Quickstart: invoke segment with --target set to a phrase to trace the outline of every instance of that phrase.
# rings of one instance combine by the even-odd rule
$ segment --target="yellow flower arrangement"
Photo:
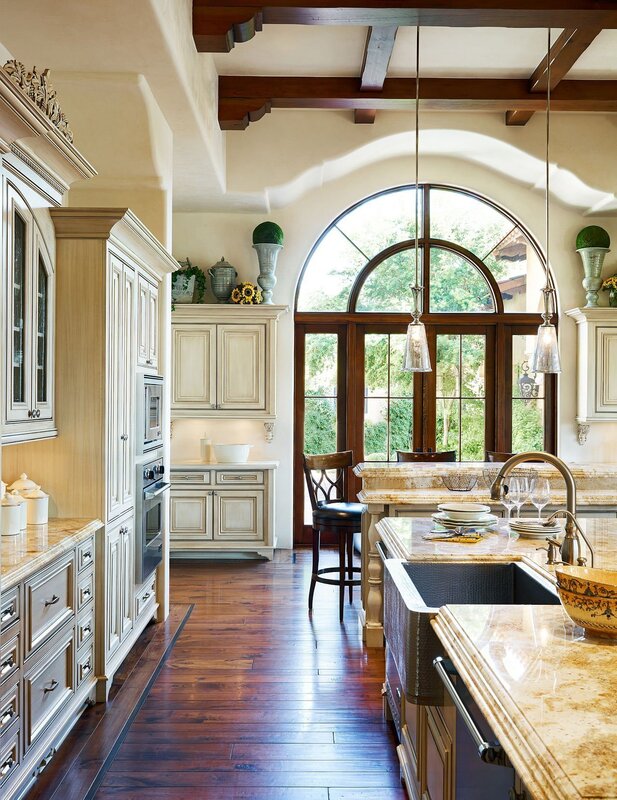
[[[617,275],[613,275],[603,281],[602,286],[602,290],[617,290]]]
[[[234,288],[231,295],[231,301],[236,304],[251,305],[261,304],[263,299],[261,289],[253,283],[247,282],[243,282]]]

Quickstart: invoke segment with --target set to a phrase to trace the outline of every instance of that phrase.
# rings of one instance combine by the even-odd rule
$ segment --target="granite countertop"
[[[401,476],[416,477],[428,477],[450,471],[465,473],[481,473],[483,469],[494,470],[499,470],[503,464],[495,462],[464,462],[389,462],[361,462],[354,467],[354,473],[359,477]],[[582,478],[617,477],[617,463],[592,463],[588,464],[568,462],[568,466],[576,479]],[[558,471],[551,465],[544,462],[526,462],[519,465],[514,469],[533,469],[541,475],[559,475]]]
[[[448,502],[476,502],[490,505],[492,509],[504,510],[501,503],[491,499],[488,488],[476,490],[469,492],[451,492],[444,487],[441,489],[432,487],[424,488],[401,489],[385,488],[363,489],[357,495],[359,501],[364,504],[393,505],[415,505],[436,508],[438,504]],[[617,495],[614,489],[577,490],[577,506],[617,506]],[[566,502],[566,491],[561,489],[551,489],[551,507],[564,506]]]
[[[581,629],[570,620],[561,606],[452,605],[441,608],[431,622],[447,653],[535,800],[595,800],[617,798],[617,694],[611,685],[617,662],[617,643],[586,640]],[[385,518],[377,524],[380,533],[392,556],[408,560],[489,561],[522,560],[554,582],[554,567],[546,566],[546,553],[536,550],[544,540],[511,535],[504,524],[477,544],[460,544],[432,541],[422,538],[433,526],[429,518]],[[617,518],[579,519],[595,551],[595,566],[617,569]]]
[[[280,461],[258,461],[238,462],[224,463],[214,462],[208,463],[198,460],[187,460],[180,462],[175,462],[171,464],[172,471],[202,469],[204,470],[213,469],[276,469],[279,465]]]
[[[45,566],[64,552],[74,547],[94,534],[103,524],[99,519],[59,518],[49,520],[48,525],[28,526],[27,530],[16,536],[0,536],[0,582],[3,591],[10,588]]]

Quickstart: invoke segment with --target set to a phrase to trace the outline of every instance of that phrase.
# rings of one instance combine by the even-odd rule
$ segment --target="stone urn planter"
[[[586,293],[586,308],[595,308],[598,304],[598,297],[602,284],[601,274],[606,254],[610,252],[610,237],[604,229],[598,226],[588,226],[580,231],[576,240],[576,249],[581,258],[585,276],[582,283]]]
[[[273,290],[276,284],[276,267],[279,253],[283,248],[283,231],[276,223],[266,222],[257,226],[253,232],[253,247],[257,254],[260,269],[257,282],[262,290],[263,298],[263,304],[273,304]]]

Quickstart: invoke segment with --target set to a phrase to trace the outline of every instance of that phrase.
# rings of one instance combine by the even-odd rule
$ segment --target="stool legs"
[[[346,541],[347,538],[346,533],[341,532],[339,535],[339,613],[340,621],[343,622],[344,601],[345,585],[345,567],[346,557],[345,559]]]
[[[351,581],[353,578],[353,540],[354,534],[347,534],[347,552],[348,574],[348,579]],[[349,588],[349,603],[353,605],[353,587],[350,583]]]
[[[312,564],[312,574],[309,593],[308,606],[310,612],[313,607],[313,600],[319,566],[320,538],[320,531],[314,528],[313,529]]]

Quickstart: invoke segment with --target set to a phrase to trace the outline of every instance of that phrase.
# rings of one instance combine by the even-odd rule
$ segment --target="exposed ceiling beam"
[[[447,3],[442,0],[417,0],[413,6],[406,0],[385,0],[381,2],[362,0],[310,0],[310,5],[306,5],[306,0],[272,0],[266,5],[237,0],[221,3],[217,0],[193,0],[193,33],[197,50],[201,52],[229,52],[235,44],[249,40],[266,24],[340,25],[367,26],[413,26],[474,27],[543,28],[547,27],[572,28],[584,27],[617,28],[617,3],[612,0],[493,0],[453,0]]]
[[[273,108],[304,109],[412,109],[415,101],[415,78],[385,78],[383,91],[361,91],[357,78],[333,77],[285,77],[219,76],[219,122],[223,130],[244,130],[251,121],[257,121]],[[424,109],[489,111],[502,112],[514,108],[533,111],[544,110],[545,100],[543,94],[530,92],[528,81],[523,79],[423,78],[420,84],[420,96]],[[565,80],[557,86],[552,95],[552,109],[557,112],[617,112],[617,80]]]
[[[551,91],[555,88],[564,78],[582,54],[590,45],[602,30],[600,27],[566,28],[551,47],[550,53],[551,73]],[[529,92],[546,92],[548,85],[548,73],[546,57],[544,58],[531,76],[529,83]],[[506,111],[506,124],[510,126],[521,126],[526,124],[536,112],[528,110],[515,109]]]
[[[367,34],[360,79],[360,91],[380,91],[383,87],[392,53],[398,28],[394,26],[385,26],[383,27],[369,27]],[[375,122],[376,109],[355,109],[354,114],[354,121],[358,124],[371,124]]]

